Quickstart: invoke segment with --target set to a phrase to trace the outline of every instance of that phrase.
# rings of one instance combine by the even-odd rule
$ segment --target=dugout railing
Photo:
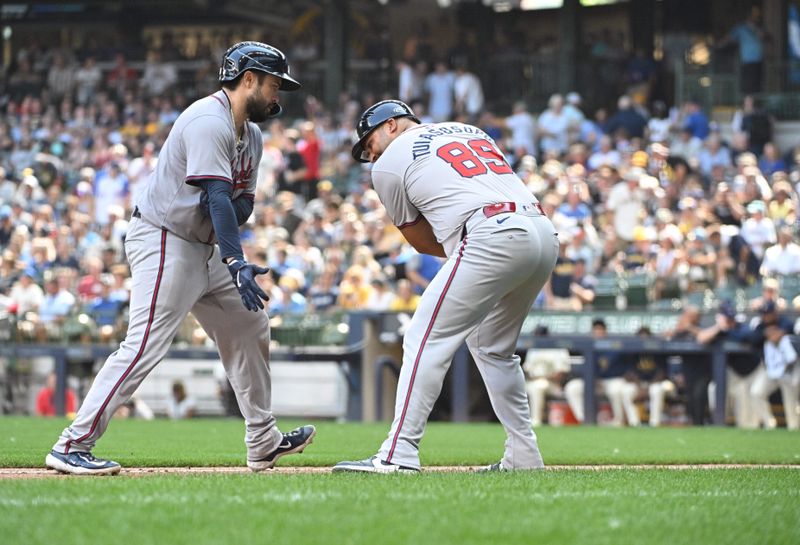
[[[731,354],[753,351],[750,346],[729,342],[718,342],[711,345],[632,336],[634,326],[650,325],[657,335],[671,326],[677,317],[674,313],[610,313],[606,318],[612,336],[602,339],[594,339],[585,332],[592,319],[592,313],[537,313],[531,314],[525,325],[517,347],[519,352],[537,348],[560,348],[582,357],[584,363],[576,369],[588,384],[593,384],[596,377],[595,354],[600,351],[616,351],[621,353],[678,356],[686,354],[704,354],[711,360],[713,372],[712,379],[716,384],[716,402],[712,420],[715,425],[725,425],[726,373],[727,358]],[[392,313],[354,312],[349,315],[346,343],[338,346],[279,346],[271,350],[273,360],[312,363],[316,361],[337,361],[348,382],[347,419],[372,421],[381,419],[386,396],[383,378],[385,369],[398,369],[401,361],[402,329],[402,314]],[[63,414],[68,369],[71,361],[102,360],[118,348],[114,345],[87,345],[7,343],[0,347],[0,358],[32,358],[46,356],[54,359],[57,382],[55,403],[59,414]],[[463,345],[454,356],[449,379],[451,419],[457,422],[470,421],[469,393],[471,356]],[[176,348],[169,351],[167,358],[186,359],[219,359],[215,349],[202,347]],[[596,423],[597,398],[594,388],[584,388],[586,424]],[[550,336],[532,335],[533,328],[544,323],[551,327]],[[394,352],[389,354],[374,347],[394,347]],[[581,334],[568,334],[564,332],[567,328]]]

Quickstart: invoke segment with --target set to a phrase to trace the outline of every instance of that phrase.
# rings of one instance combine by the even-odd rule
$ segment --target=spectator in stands
[[[641,168],[632,167],[625,172],[623,181],[616,183],[610,191],[606,200],[605,207],[611,217],[618,238],[629,243],[633,240],[634,229],[641,224],[642,215],[645,211],[644,204],[644,196],[639,186],[641,177],[645,174]]]
[[[672,120],[669,115],[669,112],[665,103],[661,99],[653,102],[651,109],[651,115],[647,125],[647,131],[648,137],[651,142],[655,142],[664,143],[669,142],[672,128]]]
[[[763,148],[763,153],[759,159],[758,166],[764,176],[768,177],[779,171],[784,172],[787,170],[787,166],[780,154],[780,153],[776,145],[772,142],[767,142]]]
[[[76,298],[69,290],[69,277],[64,273],[50,274],[45,283],[45,287],[46,293],[39,307],[39,321],[46,326],[51,324],[56,325],[62,323],[73,310],[76,303]]]
[[[778,311],[782,312],[787,309],[787,302],[784,298],[780,296],[780,281],[776,278],[762,278],[762,294],[749,302],[748,308],[752,311],[758,311],[762,308],[769,302],[774,303]]]
[[[174,420],[193,418],[196,413],[196,401],[187,394],[184,384],[180,381],[174,381],[172,385],[172,395],[169,401],[168,408],[168,417]]]
[[[78,104],[85,105],[89,105],[93,99],[102,81],[102,74],[93,57],[89,56],[84,61],[80,69],[76,71],[74,80],[75,84],[76,100]]]
[[[302,179],[302,190],[300,194],[303,196],[305,204],[316,198],[317,194],[317,185],[319,181],[320,159],[321,152],[320,143],[316,130],[315,124],[310,121],[306,121],[300,127],[300,132],[301,138],[297,143],[297,151],[302,158],[305,166],[305,172]]]
[[[373,289],[368,301],[366,305],[366,309],[378,312],[384,312],[390,310],[394,301],[397,296],[392,291],[387,281],[380,276],[376,276],[370,281]]]
[[[692,97],[684,103],[682,110],[683,120],[682,127],[690,132],[692,137],[704,141],[709,135],[710,131],[710,127],[708,118],[704,112],[698,99]]]
[[[389,310],[395,312],[408,312],[413,313],[416,309],[419,303],[420,296],[414,291],[413,286],[409,280],[405,279],[398,280],[396,294],[390,305]]]
[[[113,279],[106,277],[101,278],[100,293],[85,306],[88,313],[98,326],[116,326],[124,302],[115,297],[112,292],[113,288]]]
[[[746,135],[746,146],[748,151],[755,154],[760,154],[763,150],[765,145],[773,139],[773,121],[769,115],[761,108],[757,106],[751,96],[745,96],[744,108],[740,127],[743,134]]]
[[[123,174],[119,165],[115,163],[111,163],[107,169],[103,169],[98,173],[94,188],[95,198],[95,221],[100,225],[104,225],[108,222],[109,218],[108,209],[112,206],[124,207],[129,193],[128,188],[128,178]]]
[[[588,205],[582,201],[582,196],[579,189],[572,188],[567,193],[565,201],[558,207],[558,213],[565,217],[573,219],[577,224],[581,224],[585,222],[591,222],[592,212]]]
[[[613,141],[611,136],[607,135],[603,135],[599,141],[599,149],[590,156],[588,162],[588,166],[590,170],[595,170],[604,165],[612,166],[618,169],[621,165],[622,157],[618,150],[613,148]]]
[[[763,259],[766,248],[777,242],[777,236],[775,226],[771,219],[766,216],[766,206],[764,202],[760,200],[756,200],[747,205],[746,209],[749,216],[743,223],[740,232],[741,236],[747,244],[759,262]]]
[[[28,270],[24,270],[19,277],[18,281],[12,286],[9,297],[16,308],[16,315],[23,319],[28,312],[38,313],[40,305],[44,298],[44,293],[41,287],[35,283],[32,273]]]
[[[103,270],[103,261],[98,257],[92,256],[86,259],[86,266],[87,274],[80,278],[77,289],[79,297],[82,302],[88,302],[101,295],[103,288],[103,282],[102,278]]]
[[[425,90],[428,97],[428,112],[434,122],[442,122],[451,118],[454,106],[454,89],[455,77],[445,61],[440,60],[435,63],[433,72],[428,75],[425,80]]]
[[[753,6],[747,19],[733,27],[731,31],[720,41],[716,45],[717,49],[723,48],[732,43],[738,44],[740,67],[740,87],[742,92],[746,94],[759,93],[762,89],[762,79],[764,55],[764,45],[767,35],[761,26],[761,11],[759,7]]]
[[[300,285],[298,280],[298,276],[302,277],[302,272],[295,269],[281,276],[277,286],[280,288],[280,296],[270,301],[269,304],[270,313],[277,314],[301,314],[306,312],[307,305],[306,299],[300,292]]]
[[[334,266],[327,265],[319,276],[315,280],[309,291],[308,297],[308,301],[312,310],[316,312],[324,312],[334,307],[337,303],[339,292],[337,284],[337,272]]]
[[[773,176],[773,197],[768,206],[767,216],[778,226],[790,226],[794,224],[797,217],[797,213],[792,196],[793,192],[791,184],[784,178],[783,179],[783,172],[780,178],[777,174]]]
[[[498,120],[498,124],[511,131],[509,146],[514,154],[520,158],[527,155],[536,156],[536,146],[535,142],[536,128],[536,119],[528,111],[525,101],[516,101],[513,106],[511,115],[501,120]]]
[[[754,412],[750,390],[756,376],[754,372],[760,362],[761,352],[754,344],[755,336],[753,330],[743,323],[738,322],[736,318],[736,311],[732,303],[726,300],[721,303],[717,312],[714,325],[700,330],[697,334],[697,341],[701,344],[710,344],[724,340],[728,340],[742,343],[753,348],[751,352],[729,354],[727,362],[726,383],[726,404],[733,403],[735,423],[738,427],[753,428],[757,426],[757,416]],[[713,381],[709,386],[709,406],[714,409],[716,401],[715,395],[716,391]]]
[[[698,159],[703,148],[703,141],[699,138],[693,135],[691,129],[687,127],[682,127],[678,133],[676,138],[670,144],[670,151],[671,157],[681,158],[687,162],[696,162]]]
[[[630,370],[626,376],[627,380],[637,386],[639,398],[647,397],[649,401],[649,427],[657,427],[662,424],[665,400],[668,397],[674,397],[676,393],[676,385],[669,379],[666,356],[662,354],[651,354],[643,353],[633,356]],[[654,337],[649,327],[643,326],[637,332],[638,337],[647,339]]]
[[[537,134],[542,155],[546,158],[553,157],[557,158],[567,150],[568,142],[568,135],[570,128],[570,119],[564,111],[564,100],[562,96],[558,94],[554,94],[549,99],[548,104],[548,108],[539,116],[537,124]]]
[[[153,97],[161,97],[178,83],[178,74],[176,66],[171,62],[162,60],[162,55],[160,51],[156,50],[152,50],[149,54],[145,66],[144,72],[140,82],[141,87],[148,96]]]
[[[637,391],[636,385],[629,382],[624,378],[630,367],[627,360],[622,353],[603,350],[594,353],[598,379],[597,387],[599,392],[607,396],[611,404],[613,418],[612,425],[617,426],[622,426],[627,416],[629,425],[635,426],[639,424],[638,410],[634,402]],[[575,378],[566,383],[564,390],[565,396],[573,413],[578,421],[583,422],[584,418],[584,378]],[[597,318],[592,321],[592,338],[601,339],[607,337],[607,328],[604,319]]]
[[[776,323],[772,323],[765,328],[764,363],[758,369],[751,387],[751,393],[754,399],[755,408],[764,427],[768,429],[773,429],[778,425],[771,411],[769,397],[776,389],[780,388],[787,428],[791,430],[800,430],[800,415],[798,403],[798,397],[800,393],[800,366],[797,353],[786,330]]]
[[[705,425],[708,404],[708,388],[712,378],[712,368],[710,359],[706,354],[690,353],[682,353],[681,358],[681,368],[686,395],[687,413],[693,425],[698,426]],[[673,330],[665,334],[666,340],[693,342],[699,340],[701,315],[698,307],[688,305],[681,314]]]
[[[12,234],[15,228],[15,221],[12,215],[12,210],[10,206],[6,204],[0,205],[0,248],[3,248],[7,246],[11,239]]]
[[[744,218],[746,213],[745,207],[739,202],[736,194],[731,189],[728,183],[722,182],[717,187],[714,193],[712,203],[712,212],[721,223],[725,225],[734,225],[739,226]]]
[[[761,269],[762,275],[767,276],[777,275],[788,276],[800,274],[800,245],[793,241],[793,233],[790,226],[779,228],[777,242],[773,245],[768,247],[764,252],[764,258],[762,262]]]
[[[51,99],[55,102],[59,102],[66,97],[71,99],[72,94],[75,81],[75,69],[67,59],[66,54],[61,51],[57,51],[53,54],[52,65],[48,71],[47,82],[47,87],[51,94]]]
[[[365,273],[362,266],[354,265],[347,270],[339,287],[339,294],[338,303],[341,308],[345,310],[353,310],[365,308],[372,292],[372,287],[365,280]]]
[[[477,75],[469,71],[463,60],[456,63],[455,68],[455,76],[453,84],[454,97],[455,101],[455,114],[458,116],[465,116],[466,122],[473,124],[477,122],[478,118],[484,107],[484,95],[480,80]]]
[[[56,416],[58,411],[55,405],[55,399],[57,378],[55,373],[50,373],[47,378],[46,385],[41,388],[37,394],[35,411],[37,416]],[[74,414],[76,410],[76,397],[74,391],[68,387],[65,390],[65,415],[69,416]]]
[[[705,144],[698,156],[699,170],[706,178],[711,177],[713,168],[717,166],[721,166],[725,168],[732,166],[732,160],[728,148],[722,146],[721,140],[718,133],[712,133],[705,139]]]
[[[127,60],[124,53],[118,52],[114,58],[114,64],[108,72],[105,81],[108,88],[114,91],[117,97],[123,97],[125,93],[133,87],[139,76],[137,71],[128,65]]]
[[[622,95],[618,100],[617,105],[618,111],[611,116],[605,126],[605,133],[619,139],[642,138],[647,124],[645,118],[634,108],[634,104],[630,97],[626,95]]]
[[[440,258],[426,254],[420,254],[413,251],[405,262],[405,277],[410,280],[414,289],[417,294],[421,294],[442,266],[443,260]]]

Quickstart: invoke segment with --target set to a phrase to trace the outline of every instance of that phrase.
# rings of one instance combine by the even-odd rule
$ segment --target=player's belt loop
[[[138,208],[138,206],[135,206],[132,213],[132,217],[137,218],[141,218],[141,214]]]

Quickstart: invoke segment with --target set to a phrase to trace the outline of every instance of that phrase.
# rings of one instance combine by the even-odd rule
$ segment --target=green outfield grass
[[[0,480],[0,543],[16,544],[205,544],[240,545],[248,543],[388,545],[460,544],[725,544],[800,544],[800,470],[791,468],[691,470],[629,469],[494,473],[424,473],[417,475],[290,474],[177,474],[136,477]],[[778,430],[769,432],[709,428],[621,429],[572,427],[540,429],[540,442],[547,464],[750,463],[800,464],[800,434]],[[129,466],[243,466],[242,421],[209,419],[188,421],[114,421],[95,452]],[[422,445],[423,462],[428,465],[481,464],[499,460],[504,433],[497,424],[452,425],[431,424]],[[342,459],[372,455],[386,432],[387,424],[341,424],[317,422],[319,432],[315,442],[304,454],[285,458],[280,465],[328,466]],[[41,467],[45,453],[67,421],[58,419],[0,418],[0,467]],[[286,430],[298,421],[281,421]]]
[[[800,464],[800,434],[781,430],[764,431],[729,428],[650,428],[544,427],[537,431],[545,462],[551,464],[755,463]],[[181,421],[156,420],[152,421],[114,420],[94,451],[97,455],[114,459],[125,466],[244,466],[243,421],[227,419],[197,419]],[[420,448],[424,465],[469,465],[493,463],[501,457],[505,434],[499,424],[465,424],[431,423]],[[327,466],[347,458],[362,458],[374,454],[388,431],[388,423],[364,424],[342,424],[323,421],[316,422],[318,433],[314,443],[303,455],[284,458],[279,465]],[[39,419],[20,417],[0,417],[0,467],[38,467],[61,431],[69,422],[63,419]],[[281,420],[281,428],[287,430],[304,422]]]

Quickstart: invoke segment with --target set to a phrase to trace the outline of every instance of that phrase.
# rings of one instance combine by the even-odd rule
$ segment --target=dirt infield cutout
[[[545,471],[562,471],[585,470],[602,471],[609,470],[642,469],[690,470],[699,469],[707,470],[726,469],[791,469],[800,470],[800,464],[693,464],[647,465],[639,465],[555,465],[546,467]],[[173,475],[254,474],[245,467],[131,467],[122,469],[120,476],[137,477]],[[44,468],[0,468],[0,480],[7,479],[67,478],[72,476]],[[331,473],[331,467],[279,467],[257,474],[261,475],[324,474]],[[484,466],[431,466],[423,468],[423,473],[470,472]]]

